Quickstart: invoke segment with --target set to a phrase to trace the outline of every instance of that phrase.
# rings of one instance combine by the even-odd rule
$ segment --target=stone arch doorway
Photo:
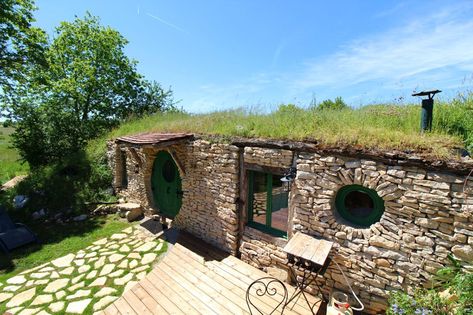
[[[183,196],[181,179],[178,167],[170,154],[166,151],[160,151],[157,155],[154,161],[151,182],[154,202],[155,204],[163,215],[170,218],[174,218],[178,214],[182,204],[182,196]]]

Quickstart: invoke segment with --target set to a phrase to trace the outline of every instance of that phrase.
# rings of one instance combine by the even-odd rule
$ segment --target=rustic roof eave
[[[135,146],[142,147],[160,145],[169,145],[187,140],[193,139],[194,135],[187,133],[142,133],[134,135],[126,136],[122,136],[115,139],[116,143],[126,143]]]
[[[473,160],[443,160],[415,153],[405,152],[397,150],[385,150],[369,148],[363,148],[351,146],[329,146],[321,144],[314,140],[304,141],[279,140],[269,139],[247,138],[234,138],[232,144],[238,147],[243,147],[250,146],[273,149],[282,149],[301,152],[309,152],[326,155],[329,154],[347,157],[375,160],[390,165],[414,166],[428,170],[441,171],[447,171],[458,174],[463,175],[469,174],[473,168]]]

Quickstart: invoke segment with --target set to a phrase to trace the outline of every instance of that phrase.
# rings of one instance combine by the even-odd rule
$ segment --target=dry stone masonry
[[[275,237],[245,225],[246,216],[245,173],[257,165],[263,170],[286,170],[296,162],[297,176],[291,187],[289,199],[288,238],[298,231],[335,242],[331,256],[341,267],[366,306],[369,313],[384,311],[389,292],[398,289],[411,290],[420,286],[428,286],[430,280],[437,270],[448,263],[447,255],[452,254],[468,268],[473,268],[473,179],[467,180],[467,176],[428,167],[414,166],[391,161],[387,164],[378,160],[355,158],[347,156],[252,146],[240,147],[218,141],[196,139],[167,147],[139,147],[123,144],[109,145],[109,154],[115,166],[115,185],[122,195],[139,202],[150,213],[160,212],[152,201],[150,185],[154,158],[159,150],[173,150],[184,170],[180,170],[184,194],[182,206],[173,224],[235,255],[241,255],[241,260],[266,271],[285,268],[286,256],[282,249],[287,242],[287,238]],[[335,205],[336,195],[340,188],[355,184],[371,189],[384,201],[384,212],[379,221],[366,228],[354,226],[339,215]],[[327,291],[334,287],[347,292],[348,288],[338,268],[332,263],[324,277],[323,288]],[[120,168],[120,157],[126,156],[126,170]],[[127,187],[119,186],[123,181],[121,177],[125,172],[128,180]]]
[[[465,177],[425,170],[413,167],[389,166],[375,161],[329,156],[322,156],[312,153],[299,153],[297,161],[297,177],[292,188],[290,205],[293,213],[293,231],[299,231],[334,241],[333,256],[343,269],[367,306],[370,312],[375,313],[385,309],[388,292],[397,289],[405,289],[409,291],[418,286],[427,285],[436,271],[447,263],[447,255],[451,253],[465,264],[473,265],[473,200],[472,196],[473,182],[468,182],[465,186]],[[384,201],[385,211],[380,221],[367,228],[357,228],[342,219],[335,209],[335,197],[341,186],[358,184],[375,190]],[[285,262],[278,259],[284,255],[281,250],[285,246],[284,241],[277,249],[268,245],[268,241],[252,233],[250,237],[244,237],[241,248],[242,258],[252,264],[264,268],[275,265],[283,266]],[[348,291],[340,271],[332,265],[326,275],[325,288],[335,287]],[[277,244],[278,239],[271,243]]]
[[[244,162],[259,165],[273,167],[283,168],[287,168],[291,166],[293,161],[293,152],[289,150],[272,149],[253,147],[244,147]]]
[[[183,205],[175,221],[176,225],[190,232],[232,254],[236,254],[238,233],[238,206],[237,202],[239,195],[239,156],[237,147],[230,145],[210,142],[202,140],[196,140],[190,148],[190,153],[186,162],[186,175],[183,179],[182,186],[184,192]]]

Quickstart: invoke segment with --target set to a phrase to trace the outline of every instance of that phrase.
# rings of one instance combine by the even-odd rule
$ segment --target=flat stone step
[[[28,175],[18,175],[20,176],[16,176],[12,179],[0,186],[0,191],[5,191],[10,189],[14,187],[19,183],[24,180],[27,176]]]

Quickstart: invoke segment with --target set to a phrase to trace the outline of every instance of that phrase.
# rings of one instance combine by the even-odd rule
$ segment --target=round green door
[[[157,155],[153,165],[152,182],[152,187],[154,200],[160,211],[164,215],[173,219],[178,213],[182,204],[182,191],[181,180],[177,166],[170,154],[165,151],[160,151]]]

